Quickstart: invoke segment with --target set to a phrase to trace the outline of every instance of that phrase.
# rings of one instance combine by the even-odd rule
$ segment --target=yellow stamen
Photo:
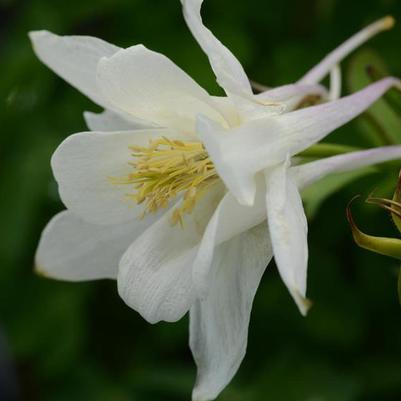
[[[150,140],[148,147],[131,146],[132,156],[136,159],[129,163],[134,170],[125,177],[111,179],[114,184],[132,186],[133,192],[126,196],[138,204],[145,203],[143,215],[150,213],[154,213],[161,208],[166,208],[177,195],[183,195],[181,204],[172,212],[172,224],[182,223],[183,214],[191,213],[196,203],[209,188],[219,180],[215,168],[204,147],[200,142],[194,142],[168,139],[163,137],[156,140]]]

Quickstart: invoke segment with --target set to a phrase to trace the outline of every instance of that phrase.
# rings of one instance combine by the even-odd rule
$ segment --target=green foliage
[[[360,120],[360,123],[364,125],[365,132],[371,137],[372,145],[387,145],[401,142],[401,116],[399,108],[394,107],[395,103],[397,106],[401,97],[398,90],[392,90],[385,96],[374,104],[370,109]],[[370,49],[364,49],[356,54],[352,59],[347,76],[349,87],[352,92],[357,91],[373,81],[389,74],[384,61],[376,52]]]
[[[184,25],[178,1],[150,0],[32,0],[28,1],[2,0],[0,4],[1,107],[0,162],[0,324],[7,337],[16,365],[23,401],[180,401],[188,400],[195,374],[194,366],[187,347],[187,321],[151,326],[124,305],[117,295],[115,283],[107,281],[80,284],[60,283],[35,276],[32,271],[35,248],[41,231],[50,217],[62,208],[49,166],[50,157],[59,142],[69,134],[86,130],[81,112],[98,109],[42,65],[34,56],[26,35],[29,30],[48,29],[60,34],[89,34],[123,46],[139,43],[166,54],[212,93],[220,93],[206,59]],[[246,359],[233,383],[219,398],[223,401],[395,401],[401,399],[401,317],[393,292],[392,261],[361,250],[353,244],[344,213],[347,202],[356,193],[367,194],[377,186],[392,189],[395,167],[389,166],[372,175],[365,171],[332,178],[311,190],[309,209],[316,216],[310,226],[309,296],[315,303],[307,319],[301,318],[272,265],[269,269],[256,298]],[[205,0],[205,21],[241,60],[252,80],[271,85],[293,82],[330,50],[368,22],[387,14],[401,18],[401,6],[398,0],[353,1],[303,0],[253,0],[247,1]],[[365,60],[381,67],[384,59],[386,69],[395,75],[401,76],[401,26],[375,39],[343,68],[352,91],[366,82]],[[359,119],[331,135],[328,142],[368,148],[383,141],[373,128]],[[400,143],[401,127],[396,116],[389,117],[388,106],[383,102],[375,116],[393,142]],[[382,213],[372,209],[367,220],[385,236],[392,226],[383,224]],[[378,269],[377,264],[388,265],[390,269]],[[329,198],[338,188],[344,188]]]
[[[371,166],[370,168],[364,168],[348,172],[329,175],[318,182],[310,186],[303,191],[302,196],[305,206],[305,212],[309,218],[313,218],[316,214],[322,204],[327,198],[343,188],[344,186],[349,185],[354,181],[375,171]]]

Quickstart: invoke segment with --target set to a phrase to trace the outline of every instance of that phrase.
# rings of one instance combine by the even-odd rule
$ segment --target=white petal
[[[151,218],[122,225],[102,226],[87,223],[69,211],[63,211],[54,217],[48,224],[42,234],[36,254],[35,261],[37,272],[42,275],[62,280],[73,281],[80,281],[107,278],[115,279],[117,275],[118,263],[124,252],[133,240],[151,223]]]
[[[115,108],[138,118],[166,127],[178,129],[183,132],[194,132],[195,118],[198,113],[203,113],[213,119],[225,123],[224,119],[214,106],[213,100],[197,83],[165,56],[147,49],[141,45],[118,51],[112,58],[104,58],[99,62],[97,74],[98,84],[104,95],[113,104]]]
[[[126,114],[122,115],[109,110],[106,110],[100,113],[84,112],[85,121],[88,127],[92,131],[106,132],[109,131],[129,131],[151,127],[151,124],[141,120],[134,119],[130,116]]]
[[[378,33],[392,28],[394,24],[394,19],[391,17],[385,17],[373,23],[356,34],[349,39],[333,51],[328,55],[302,78],[297,82],[304,84],[311,84],[319,82],[325,77],[334,66],[338,64],[348,55],[353,51]]]
[[[35,31],[29,33],[35,53],[41,61],[70,84],[101,106],[106,107],[107,103],[97,88],[96,79],[96,70],[99,60],[103,57],[109,57],[118,51],[119,48],[100,39],[87,36],[59,36],[47,31]]]
[[[218,395],[231,380],[238,369],[246,352],[249,322],[253,300],[261,279],[266,267],[271,259],[272,254],[267,232],[266,226],[263,224],[219,246],[213,264],[214,277],[212,281],[209,296],[205,299],[196,301],[190,312],[190,346],[198,368],[196,384],[193,393],[193,401],[206,401],[215,399]]]
[[[285,105],[276,102],[266,101],[259,99],[253,95],[252,88],[243,68],[240,63],[228,48],[227,48],[215,37],[211,31],[204,26],[201,16],[201,7],[204,0],[182,0],[184,17],[190,30],[207,56],[217,79],[218,84],[223,88],[235,105],[242,120],[244,121],[282,112]]]
[[[53,156],[51,161],[54,175],[58,183],[60,196],[66,207],[85,220],[97,224],[114,224],[137,219],[141,215],[143,208],[132,201],[126,199],[126,195],[133,192],[128,185],[117,185],[111,182],[111,178],[122,178],[132,171],[132,167],[127,163],[132,162],[132,152],[128,147],[133,145],[142,146],[148,145],[148,141],[163,136],[170,137],[174,135],[167,130],[159,129],[116,132],[89,132],[76,134],[69,137],[58,147]]]
[[[203,0],[182,0],[184,17],[191,32],[201,47],[208,57],[219,84],[228,94],[233,94],[247,97],[252,95],[252,91],[250,83],[241,65],[234,55],[215,37],[211,31],[204,26],[202,20],[200,12]]]
[[[284,282],[298,306],[302,314],[306,314],[308,307],[306,296],[307,264],[308,260],[307,231],[307,223],[302,203],[301,197],[295,183],[287,171],[288,163],[287,161],[280,166],[265,172],[266,182],[266,199],[267,219],[275,260],[280,274]]]
[[[367,150],[354,152],[322,159],[291,168],[290,171],[297,184],[298,188],[302,189],[310,185],[329,174],[344,172],[380,163],[387,161],[401,159],[401,145],[393,145],[395,146],[390,146],[375,148]]]
[[[252,205],[256,189],[254,175],[265,168],[281,162],[286,158],[287,154],[294,155],[322,139],[334,130],[348,122],[364,111],[392,86],[400,87],[400,81],[394,78],[385,78],[370,85],[359,92],[332,102],[302,109],[274,117],[270,117],[247,122],[237,128],[227,131],[213,122],[204,117],[198,119],[197,130],[220,176],[242,205]]]
[[[205,297],[210,289],[212,262],[216,246],[254,227],[266,219],[265,194],[265,184],[261,176],[259,179],[258,191],[253,208],[240,205],[233,195],[228,191],[219,204],[208,224],[201,241],[193,266],[193,280],[198,296]]]
[[[227,122],[230,127],[237,126],[241,123],[241,117],[232,99],[226,96],[222,96],[220,97],[216,96],[212,96],[214,105]]]
[[[171,322],[179,320],[189,309],[193,302],[196,295],[193,290],[192,277],[192,263],[197,251],[198,245],[207,222],[212,214],[221,196],[221,188],[215,188],[207,193],[198,203],[191,215],[185,217],[183,228],[171,225],[171,216],[168,212],[157,222],[146,230],[128,249],[121,260],[119,269],[118,282],[118,289],[121,297],[128,305],[138,312],[150,323],[155,323],[162,320]]]
[[[239,131],[245,135],[243,127],[253,127],[259,120],[255,120],[227,132],[222,126],[211,120],[203,116],[198,116],[196,131],[207,151],[217,171],[219,176],[224,182],[227,187],[234,195],[241,204],[249,206],[253,205],[256,188],[255,183],[251,181],[253,178],[242,165],[242,159],[241,142],[247,140],[241,135],[234,134]],[[238,139],[235,143],[231,139]],[[248,147],[247,152],[251,151]],[[236,157],[236,163],[233,162]]]

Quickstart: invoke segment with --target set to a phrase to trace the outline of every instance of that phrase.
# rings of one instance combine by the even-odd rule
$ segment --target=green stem
[[[325,143],[320,143],[313,145],[307,149],[297,155],[303,157],[316,158],[320,158],[333,156],[337,155],[351,152],[361,150],[360,148],[345,145]]]

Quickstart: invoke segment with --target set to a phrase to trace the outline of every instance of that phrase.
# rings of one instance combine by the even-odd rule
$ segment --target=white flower
[[[201,0],[183,0],[184,15],[189,27],[208,57],[218,82],[226,92],[226,97],[212,97],[167,58],[140,45],[122,49],[95,38],[79,36],[60,37],[45,31],[30,33],[36,54],[46,65],[106,110],[102,114],[84,113],[90,131],[69,136],[52,156],[52,166],[66,210],[55,217],[43,232],[36,257],[37,269],[46,276],[74,281],[108,278],[117,279],[119,293],[125,302],[150,322],[176,321],[190,310],[190,345],[199,371],[192,400],[201,401],[214,399],[233,377],[244,357],[252,302],[265,268],[274,255],[280,274],[302,313],[306,313],[307,224],[299,191],[327,174],[349,170],[401,157],[401,145],[356,152],[296,166],[292,157],[315,143],[362,112],[392,86],[401,86],[395,78],[383,79],[350,96],[339,98],[341,86],[338,64],[351,51],[375,34],[392,26],[393,20],[389,17],[372,24],[339,47],[295,84],[287,85],[255,95],[240,62],[203,25],[200,14]],[[318,97],[323,103],[300,109],[305,99]],[[318,83],[331,72],[330,92]]]

